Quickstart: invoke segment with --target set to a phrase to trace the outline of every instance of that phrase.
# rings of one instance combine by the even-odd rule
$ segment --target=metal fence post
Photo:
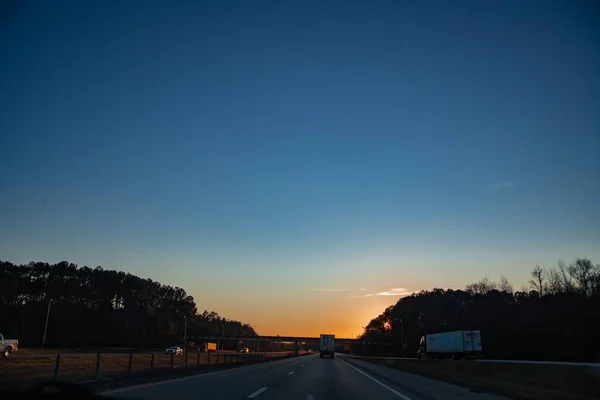
[[[220,353],[217,352],[216,355],[217,359],[216,357],[216,363],[219,364],[219,361]]]
[[[155,354],[153,353],[151,354],[150,369],[153,369],[154,368],[154,364]]]
[[[208,352],[207,355],[207,365],[210,365],[211,352]]]
[[[198,352],[197,355],[197,366],[201,365],[200,364],[200,352]]]
[[[54,378],[55,380],[58,376],[59,374],[61,359],[61,355],[59,354],[61,353],[57,354],[56,359],[54,371]]]
[[[96,363],[95,380],[98,380],[100,375],[100,366],[101,354],[97,352]]]
[[[170,366],[171,370],[173,367],[174,359],[174,355],[175,354],[171,353],[170,358]]]
[[[188,354],[187,350],[184,354],[184,368],[187,368],[188,366]]]
[[[133,357],[133,353],[130,353],[129,358],[128,368],[127,373],[129,374],[131,372],[132,368]]]

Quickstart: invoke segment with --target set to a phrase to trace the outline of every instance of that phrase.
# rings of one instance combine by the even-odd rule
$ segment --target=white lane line
[[[303,364],[302,363],[301,368],[305,366],[305,364]]]
[[[401,398],[404,400],[412,400],[412,399],[405,395],[399,392],[382,382],[378,380],[359,369],[353,366],[347,362],[342,360],[338,357],[337,360],[345,364],[349,367],[355,370],[373,381],[392,393]]]
[[[287,374],[289,375],[294,374],[295,371],[292,371]]]
[[[269,388],[265,387],[261,387],[263,388],[259,389],[246,397],[249,398],[251,399],[254,398],[258,396]]]

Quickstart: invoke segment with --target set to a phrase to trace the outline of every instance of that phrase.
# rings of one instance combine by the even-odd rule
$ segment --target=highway
[[[287,359],[198,375],[118,389],[101,393],[107,397],[117,399],[140,399],[151,400],[166,399],[189,400],[206,399],[309,400],[348,400],[352,399],[379,400],[433,400],[459,397],[464,400],[483,400],[502,399],[502,397],[472,392],[467,389],[370,363],[354,358],[338,355],[334,359],[326,358],[320,359],[318,354]]]

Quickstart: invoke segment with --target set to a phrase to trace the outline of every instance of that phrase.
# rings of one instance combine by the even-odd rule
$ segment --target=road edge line
[[[247,396],[247,398],[251,399],[256,397],[258,396],[267,390],[268,390],[268,387],[263,387],[259,389]]]
[[[222,370],[195,374],[187,376],[162,380],[134,385],[118,388],[103,390],[98,390],[99,394],[103,396],[111,394],[149,387],[193,379],[197,379],[206,376],[210,376],[234,371],[238,371],[244,368],[251,368],[256,366],[285,361],[290,362],[299,358],[297,357],[290,357],[282,359],[253,364],[241,365],[237,367],[229,368]],[[303,355],[299,357],[305,356]]]
[[[229,372],[235,369],[240,369],[238,368],[233,368],[231,369],[202,373],[184,377],[170,379],[158,381],[135,385],[128,386],[120,388],[111,389],[104,391],[100,391],[100,395],[104,396],[105,395],[143,388],[182,381],[193,379],[195,379],[206,376],[219,374]]]
[[[339,358],[337,358],[337,360],[345,364],[349,367],[364,375],[365,376],[381,386],[382,387],[404,400],[412,400],[411,398],[399,392],[388,385],[380,381],[366,373],[358,368],[343,360]]]

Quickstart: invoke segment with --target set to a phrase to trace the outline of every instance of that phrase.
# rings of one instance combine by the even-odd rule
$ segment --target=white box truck
[[[322,358],[327,356],[334,357],[335,335],[329,334],[320,334],[320,357]]]
[[[422,337],[419,344],[418,357],[435,358],[477,358],[482,356],[482,349],[481,334],[479,330],[461,330],[456,331],[432,334],[428,334]]]

